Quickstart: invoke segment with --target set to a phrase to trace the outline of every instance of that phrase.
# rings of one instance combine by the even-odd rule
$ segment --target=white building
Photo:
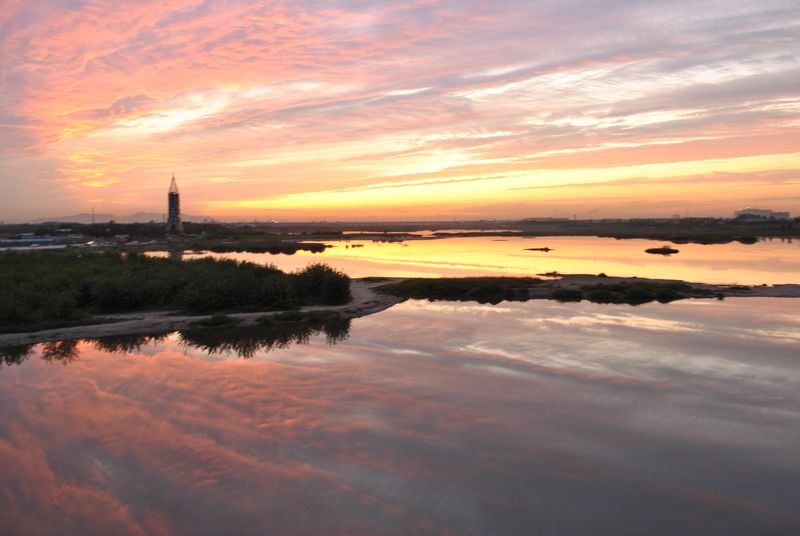
[[[790,218],[789,212],[779,212],[768,209],[749,208],[745,208],[740,210],[735,211],[735,215],[738,217],[744,216],[760,218],[768,218],[780,220],[786,220]]]

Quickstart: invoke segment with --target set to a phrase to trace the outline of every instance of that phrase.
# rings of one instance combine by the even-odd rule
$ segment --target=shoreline
[[[124,335],[144,334],[160,331],[174,331],[191,328],[194,323],[211,318],[214,314],[200,315],[175,314],[169,311],[148,311],[139,313],[128,313],[98,317],[112,322],[57,328],[38,331],[0,334],[0,347],[33,344],[69,339],[93,338]],[[351,319],[383,311],[403,301],[403,298],[376,293],[373,289],[377,286],[402,279],[388,279],[377,282],[354,279],[351,284],[351,294],[353,299],[348,304],[332,306],[306,306],[295,310],[302,313],[313,311],[333,311],[338,313],[341,319]],[[239,320],[238,327],[255,326],[258,318],[285,313],[287,311],[261,311],[263,312],[226,313],[226,316]]]
[[[140,313],[130,313],[100,317],[111,322],[59,328],[38,331],[0,334],[0,347],[35,344],[68,339],[95,338],[109,336],[143,334],[159,331],[173,331],[190,328],[195,323],[210,318],[214,315],[188,315],[165,311],[156,312],[148,311]],[[785,284],[748,286],[693,283],[677,280],[603,276],[584,274],[565,274],[542,280],[544,284],[529,288],[525,301],[536,299],[557,299],[552,295],[558,290],[579,289],[583,286],[626,283],[671,284],[690,285],[698,294],[685,296],[679,299],[714,299],[739,297],[800,298],[800,284]],[[338,313],[341,319],[351,319],[378,313],[404,301],[409,298],[383,292],[376,292],[377,287],[408,281],[413,278],[364,278],[352,280],[351,287],[352,301],[346,304],[335,306],[308,306],[299,308],[297,312],[329,311]],[[265,311],[263,312],[230,313],[226,316],[240,320],[238,326],[255,326],[257,318],[284,313],[286,311]]]

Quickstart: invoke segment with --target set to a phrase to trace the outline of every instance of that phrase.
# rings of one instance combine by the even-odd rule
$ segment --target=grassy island
[[[670,281],[628,280],[621,278],[593,277],[598,280],[612,280],[612,282],[599,282],[585,283],[581,281],[591,276],[581,276],[581,280],[573,280],[571,275],[557,280],[549,280],[526,277],[487,277],[431,279],[427,278],[408,279],[382,285],[376,288],[377,292],[403,298],[455,301],[472,301],[495,304],[505,301],[526,301],[532,299],[551,299],[563,302],[581,301],[585,300],[597,303],[611,303],[637,305],[655,301],[664,303],[687,298],[723,297],[723,292],[732,290],[727,287],[716,287]],[[744,292],[749,290],[745,287],[733,290]]]
[[[504,300],[513,301],[523,301],[530,298],[530,288],[540,286],[546,282],[542,279],[527,277],[465,277],[463,278],[415,278],[387,284],[377,287],[377,292],[403,298],[426,299],[433,301],[473,301],[496,304]]]
[[[274,267],[207,258],[188,261],[177,261],[134,254],[109,251],[102,253],[48,252],[0,252],[0,333],[28,331],[98,322],[96,316],[151,310],[177,310],[199,314],[211,312],[290,309],[306,305],[338,305],[350,301],[350,278],[346,275],[323,264],[315,264],[299,272],[287,274]]]

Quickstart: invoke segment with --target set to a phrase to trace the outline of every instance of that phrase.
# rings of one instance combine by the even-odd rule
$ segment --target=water
[[[635,307],[537,301],[496,305],[411,301],[327,333],[322,329],[292,337],[254,336],[246,345],[174,334],[147,340],[66,343],[22,349],[0,371],[0,521],[7,534],[446,534],[800,534],[800,351],[800,318],[796,299],[689,300]]]
[[[534,238],[512,237],[468,237],[386,243],[359,240],[327,242],[335,246],[322,253],[299,252],[294,255],[279,255],[244,253],[209,254],[218,257],[273,264],[286,271],[300,269],[313,262],[324,262],[342,270],[353,277],[382,276],[413,277],[454,277],[492,275],[527,276],[555,271],[566,274],[590,274],[605,273],[611,276],[634,276],[652,278],[677,279],[694,282],[756,285],[761,284],[797,283],[800,272],[800,241],[765,240],[751,245],[737,243],[709,245],[689,244],[673,246],[681,252],[669,257],[645,253],[645,249],[662,246],[664,242],[636,239],[626,240],[592,237],[548,237]],[[550,247],[552,252],[526,251],[526,248]]]

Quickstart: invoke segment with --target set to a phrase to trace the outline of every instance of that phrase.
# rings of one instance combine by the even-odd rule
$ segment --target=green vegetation
[[[677,244],[695,243],[700,244],[721,244],[735,242],[746,244],[755,244],[759,237],[800,237],[800,219],[751,221],[738,219],[712,218],[677,218],[673,219],[588,220],[523,220],[509,225],[528,236],[596,236],[623,239],[637,238],[668,241]]]
[[[465,278],[411,279],[379,286],[375,290],[381,293],[393,295],[405,298],[436,300],[467,301],[473,301],[495,304],[505,300],[510,301],[524,301],[530,298],[530,288],[542,285],[545,281],[540,279],[527,277],[469,277]]]
[[[561,302],[578,302],[582,301],[583,297],[582,291],[577,289],[561,288],[554,290],[551,296],[554,300]]]
[[[588,285],[577,288],[568,286],[558,287],[545,280],[530,278],[496,277],[474,278],[413,279],[379,286],[376,291],[405,298],[436,300],[463,301],[474,301],[494,304],[504,301],[525,301],[532,298],[531,289],[538,289],[533,295],[538,298],[548,298],[563,302],[577,302],[585,299],[597,303],[621,303],[636,305],[656,301],[663,303],[691,297],[716,297],[716,291],[677,282],[665,283],[646,281],[603,283]]]
[[[268,225],[242,225],[197,224],[186,228],[186,235],[174,245],[197,251],[211,251],[216,253],[241,252],[280,254],[292,255],[299,251],[307,251],[313,253],[322,253],[329,246],[320,242],[307,242],[306,239],[323,240],[328,238],[341,239],[341,232],[314,233],[298,232],[293,233],[281,228],[274,228]]]
[[[293,254],[301,250],[316,253],[322,252],[329,246],[321,242],[305,241],[310,240],[341,239],[342,232],[330,231],[321,233],[289,232],[284,229],[250,225],[226,225],[214,223],[201,223],[183,222],[186,235],[169,244],[171,248],[223,253],[228,252],[244,252],[282,254]],[[74,240],[70,242],[79,242],[91,239],[115,242],[123,237],[127,243],[125,247],[133,250],[148,249],[159,249],[165,246],[165,224],[153,222],[147,223],[117,223],[112,221],[93,224],[59,223],[0,225],[0,235],[12,236],[30,232],[39,237],[48,236],[63,237],[67,235],[81,235],[84,240]]]
[[[0,252],[0,332],[25,331],[91,323],[94,315],[161,309],[183,310],[193,313],[203,313],[239,310],[272,310],[289,309],[304,305],[333,305],[347,303],[350,299],[350,279],[345,274],[319,263],[297,273],[287,274],[273,267],[226,260],[203,259],[188,261],[180,261],[114,252],[95,254],[81,254],[70,252]]]
[[[588,300],[597,303],[624,303],[632,305],[637,305],[655,301],[666,303],[677,300],[692,297],[710,297],[714,295],[712,291],[696,287],[683,283],[638,282],[624,282],[590,285],[583,286],[581,290]]]

